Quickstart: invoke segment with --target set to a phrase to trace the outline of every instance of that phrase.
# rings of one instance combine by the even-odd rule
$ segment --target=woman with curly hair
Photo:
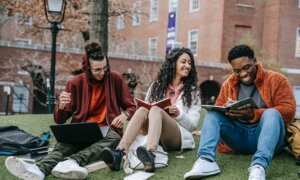
[[[191,132],[197,127],[200,116],[201,105],[200,98],[200,91],[197,85],[197,73],[192,52],[186,48],[176,48],[167,56],[156,78],[148,90],[145,100],[150,103],[156,102],[166,98],[170,98],[172,105],[162,109],[156,106],[154,106],[149,110],[143,107],[138,108],[130,121],[123,137],[116,150],[112,150],[108,148],[103,149],[102,158],[112,171],[119,171],[122,156],[128,153],[129,148],[139,133],[143,135],[147,135],[148,139],[146,147],[141,146],[137,148],[137,155],[143,164],[146,172],[155,172],[155,155],[158,144],[162,145],[165,150],[170,151],[174,151],[184,149],[191,149],[195,148],[195,143]]]

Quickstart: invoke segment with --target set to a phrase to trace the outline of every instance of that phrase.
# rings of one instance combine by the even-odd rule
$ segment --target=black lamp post
[[[51,29],[52,35],[52,42],[51,59],[50,80],[50,96],[48,96],[48,109],[49,113],[53,113],[54,107],[56,102],[55,91],[55,76],[56,56],[56,39],[58,31],[61,30],[58,26],[59,24],[63,22],[64,18],[65,11],[66,5],[66,0],[44,0],[45,15],[46,15],[47,20],[51,25],[51,27],[46,29]],[[49,14],[54,15],[50,17],[57,17],[54,19],[49,18]],[[59,20],[56,19],[58,18]]]

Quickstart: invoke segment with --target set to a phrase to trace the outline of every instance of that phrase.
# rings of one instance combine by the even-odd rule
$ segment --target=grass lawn
[[[196,149],[195,150],[185,151],[181,153],[177,152],[173,152],[169,153],[169,166],[165,168],[157,169],[156,174],[150,179],[168,179],[172,180],[179,179],[183,179],[184,173],[190,170],[196,158]],[[248,179],[248,169],[251,159],[251,155],[237,155],[217,154],[217,161],[221,169],[221,174],[219,175],[207,178],[208,179],[231,179]],[[45,131],[49,131],[49,125],[53,123],[53,115],[14,115],[12,116],[0,116],[0,125],[16,125],[20,128],[35,135],[38,135]],[[293,157],[285,151],[275,157],[271,162],[271,166],[267,171],[267,179],[298,179],[297,173],[300,169],[295,164]],[[89,174],[88,179],[92,180],[95,179],[122,179],[127,175],[122,171],[116,172],[112,172],[108,169],[105,169]],[[10,180],[17,179],[6,170],[4,163],[6,156],[0,156],[0,168],[1,180]],[[53,135],[50,139],[52,147],[55,142]],[[198,146],[199,137],[196,137],[196,148]],[[175,157],[179,155],[184,156],[183,160]],[[50,175],[45,179],[57,179]]]

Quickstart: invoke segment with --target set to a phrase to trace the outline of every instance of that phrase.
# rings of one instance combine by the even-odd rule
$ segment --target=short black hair
[[[228,56],[228,62],[231,63],[231,61],[237,58],[242,57],[248,57],[249,59],[253,59],[254,57],[254,52],[249,46],[242,44],[244,45],[238,45],[232,48],[229,53]]]
[[[99,43],[95,42],[91,42],[85,46],[85,50],[89,58],[90,59],[98,61],[101,61],[105,59],[106,57],[106,55],[102,47]]]

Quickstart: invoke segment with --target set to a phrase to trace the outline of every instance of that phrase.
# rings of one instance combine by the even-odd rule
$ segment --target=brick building
[[[112,17],[109,22],[109,56],[112,64],[112,68],[121,73],[128,72],[136,74],[144,84],[149,84],[157,70],[166,53],[167,47],[189,47],[194,53],[197,65],[199,85],[201,85],[204,103],[208,103],[216,97],[225,75],[229,73],[226,60],[228,51],[235,45],[243,39],[250,38],[262,52],[263,57],[278,60],[288,75],[295,90],[297,96],[300,100],[300,12],[300,0],[283,1],[277,0],[171,0],[127,0],[126,3],[131,4],[134,10],[131,17],[121,15],[117,17]],[[0,112],[4,112],[7,94],[3,92],[8,85],[17,86],[29,85],[28,102],[29,112],[35,112],[32,97],[33,91],[33,85],[30,75],[21,68],[29,63],[43,67],[45,71],[49,72],[50,66],[50,40],[51,36],[49,32],[44,32],[43,42],[36,42],[34,37],[18,38],[19,29],[14,27],[18,26],[18,20],[7,20],[0,28],[0,60],[1,64],[0,81]],[[80,68],[80,60],[82,52],[83,40],[76,36],[77,47],[68,47],[58,41],[58,47],[56,75],[56,94],[61,91],[66,81],[71,75],[72,69],[64,68],[71,62],[73,68]],[[14,100],[11,96],[10,112],[22,112],[22,105],[20,105],[20,98],[14,98],[16,107],[12,106]],[[13,68],[9,68],[9,64],[14,64]],[[27,61],[20,57],[27,57]],[[30,61],[32,56],[35,61]],[[30,18],[27,25],[30,26]],[[69,34],[63,33],[64,37]],[[17,15],[15,19],[21,18]],[[143,86],[140,91],[144,90]]]

